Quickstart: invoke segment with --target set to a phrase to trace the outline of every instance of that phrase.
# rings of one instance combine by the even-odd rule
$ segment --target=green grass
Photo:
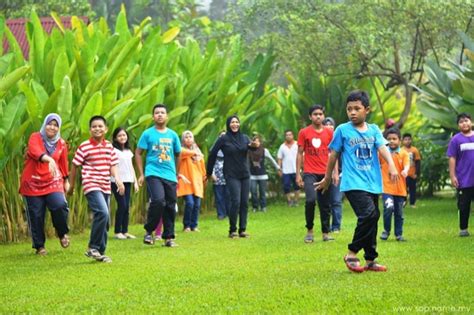
[[[105,313],[314,313],[321,314],[352,313],[474,313],[474,269],[474,237],[457,238],[458,219],[454,199],[419,200],[418,209],[405,209],[405,235],[409,242],[397,243],[392,237],[386,242],[379,241],[379,261],[387,265],[390,270],[386,273],[351,274],[344,265],[342,258],[351,239],[355,223],[355,216],[348,205],[344,204],[343,229],[334,242],[323,243],[318,235],[314,244],[309,245],[302,243],[305,233],[303,208],[286,208],[282,204],[270,205],[268,213],[250,214],[248,230],[252,235],[250,239],[231,240],[227,238],[227,221],[217,221],[213,215],[200,216],[201,233],[178,233],[177,242],[180,246],[176,248],[142,245],[142,226],[133,226],[130,232],[140,235],[139,239],[121,241],[110,239],[107,253],[112,257],[114,263],[106,264],[91,261],[83,255],[89,234],[73,235],[71,247],[63,251],[56,239],[49,239],[46,245],[49,253],[45,258],[34,255],[29,243],[0,246],[1,298],[0,313]],[[178,218],[177,231],[183,226]],[[320,226],[318,217],[316,227]]]

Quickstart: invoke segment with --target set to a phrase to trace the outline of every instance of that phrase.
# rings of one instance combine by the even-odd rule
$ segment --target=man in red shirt
[[[304,241],[311,244],[314,240],[313,230],[316,201],[318,201],[320,213],[322,234],[323,241],[335,240],[329,235],[330,227],[330,197],[328,192],[323,194],[321,191],[315,191],[314,184],[322,180],[326,171],[329,153],[329,145],[333,137],[333,130],[322,125],[325,118],[324,109],[321,105],[313,105],[309,110],[309,118],[312,124],[305,128],[301,129],[298,136],[298,152],[296,166],[296,180],[299,186],[304,188],[306,197],[305,208],[305,213],[307,233]],[[303,176],[301,176],[301,167],[303,164]]]

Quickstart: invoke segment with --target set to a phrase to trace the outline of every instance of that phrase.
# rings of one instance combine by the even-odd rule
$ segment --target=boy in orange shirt
[[[405,180],[400,180],[393,183],[390,179],[388,165],[386,161],[380,157],[379,157],[382,172],[383,184],[383,192],[382,196],[384,207],[384,213],[383,217],[384,225],[384,230],[380,237],[383,240],[387,240],[390,234],[392,217],[393,212],[394,220],[395,236],[397,241],[406,241],[403,236],[403,207],[407,193]],[[400,131],[395,128],[386,131],[386,138],[388,142],[388,146],[396,168],[400,175],[406,178],[410,167],[410,159],[408,153],[404,150],[400,150],[401,136]]]

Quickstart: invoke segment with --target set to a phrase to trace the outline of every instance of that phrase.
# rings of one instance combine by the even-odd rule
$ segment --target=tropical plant
[[[123,6],[112,34],[103,18],[88,25],[76,17],[72,18],[72,29],[66,29],[56,14],[52,14],[58,26],[49,35],[44,32],[37,14],[33,11],[27,26],[27,35],[30,46],[29,59],[24,59],[18,44],[3,20],[0,21],[0,38],[6,37],[12,49],[0,58],[0,121],[0,208],[0,241],[12,241],[27,234],[22,202],[18,190],[26,142],[31,133],[38,130],[45,115],[51,112],[57,112],[63,117],[62,136],[70,145],[72,155],[75,148],[88,137],[88,120],[92,115],[101,114],[107,118],[110,131],[119,126],[127,127],[135,143],[142,131],[152,125],[151,107],[157,103],[166,103],[169,108],[169,125],[179,133],[187,129],[192,130],[204,152],[214,142],[228,115],[238,112],[247,132],[263,117],[272,113],[266,105],[275,90],[266,88],[266,82],[273,68],[274,55],[259,55],[253,63],[245,62],[242,47],[238,37],[234,38],[225,49],[220,49],[215,41],[210,41],[203,51],[192,37],[178,42],[179,27],[171,28],[164,32],[158,27],[146,27],[150,20],[146,19],[132,30],[128,26]],[[77,230],[82,230],[90,222],[85,201],[79,189],[70,200],[70,225]],[[131,221],[140,221],[144,213],[146,198],[143,190],[132,201]]]

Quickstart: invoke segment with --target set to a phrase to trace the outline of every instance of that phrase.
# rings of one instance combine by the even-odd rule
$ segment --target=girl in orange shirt
[[[204,183],[206,179],[206,170],[203,155],[194,140],[194,137],[191,131],[184,131],[182,135],[182,145],[183,149],[181,153],[178,168],[178,188],[177,197],[184,197],[185,203],[183,222],[185,232],[194,231],[198,232],[198,220],[201,203],[204,193]]]

